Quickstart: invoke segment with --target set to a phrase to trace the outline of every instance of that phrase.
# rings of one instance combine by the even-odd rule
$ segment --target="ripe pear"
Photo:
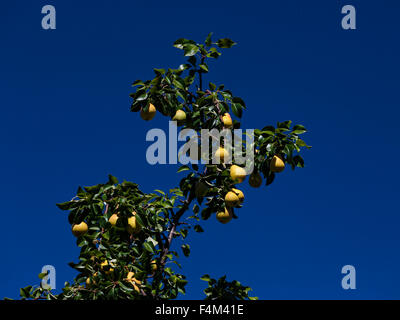
[[[220,147],[220,149],[219,147],[215,153],[214,158],[217,163],[219,158],[219,163],[225,163],[223,162],[229,158],[229,154],[227,150],[222,147]]]
[[[118,214],[114,214],[109,218],[108,222],[109,221],[111,225],[115,226],[119,217],[118,218]]]
[[[134,276],[134,272],[130,271],[131,272],[128,272],[126,280],[134,282],[138,284],[141,284],[141,281],[136,279]]]
[[[223,122],[225,128],[231,128],[233,125],[232,119],[229,113],[225,113],[222,118],[222,122]]]
[[[240,202],[239,198],[237,194],[231,191],[229,191],[225,196],[225,203],[227,207],[233,207],[237,206]]]
[[[216,216],[218,221],[224,224],[228,223],[232,218],[232,214],[231,211],[226,208],[225,207],[224,211],[218,212]]]
[[[100,264],[101,270],[102,270],[107,274],[109,274],[113,272],[115,270],[112,267],[112,265],[109,265],[108,261],[106,260]]]
[[[135,291],[138,291],[136,292],[140,293],[140,289],[139,288],[136,284],[141,284],[141,281],[140,281],[135,278],[134,277],[134,272],[128,272],[128,274],[126,280],[134,287]]]
[[[73,224],[72,227],[72,232],[75,237],[79,237],[85,234],[88,230],[88,225],[84,222],[82,221],[81,223],[77,224]]]
[[[270,169],[273,173],[274,172],[278,173],[283,171],[285,167],[285,164],[283,160],[278,156],[276,155],[275,154],[270,163]]]
[[[261,175],[257,172],[253,172],[249,177],[249,185],[252,187],[257,188],[261,186],[263,180],[262,179]]]
[[[177,110],[173,118],[172,119],[172,120],[177,121],[178,125],[179,125],[183,124],[186,119],[186,113],[182,110]]]
[[[240,183],[244,181],[246,177],[246,173],[245,169],[236,165],[232,165],[230,168],[230,175],[232,180],[236,183]]]
[[[244,200],[244,195],[242,191],[238,189],[232,188],[232,192],[233,192],[238,196],[239,200],[239,204],[241,204]]]
[[[152,272],[156,272],[157,271],[157,267],[156,260],[152,260],[151,263],[151,268]]]
[[[156,113],[156,109],[154,105],[150,103],[150,104],[147,111],[144,111],[143,107],[140,112],[140,115],[143,120],[148,121],[153,119]]]
[[[96,276],[97,278],[97,272],[96,272],[90,277],[87,277],[86,282],[87,287],[92,286],[90,285],[94,284],[95,286],[96,282],[94,279]],[[93,282],[92,281],[91,277],[92,278],[93,278]]]
[[[127,230],[129,234],[136,234],[140,232],[141,230],[141,226],[138,222],[137,224],[136,218],[135,216],[136,212],[133,212],[133,216],[129,217],[128,219],[128,223]]]

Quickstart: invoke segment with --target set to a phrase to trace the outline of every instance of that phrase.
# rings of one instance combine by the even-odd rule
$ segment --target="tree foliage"
[[[60,209],[68,212],[68,220],[72,227],[84,222],[88,230],[78,235],[76,243],[80,250],[78,262],[69,264],[79,273],[71,283],[66,282],[61,293],[55,294],[48,288],[42,285],[35,287],[30,286],[20,289],[22,299],[173,299],[185,293],[186,277],[180,273],[181,267],[178,257],[190,257],[190,246],[186,240],[189,231],[204,232],[199,223],[226,208],[225,195],[238,184],[232,178],[227,164],[203,164],[182,165],[178,170],[179,175],[183,174],[178,187],[167,192],[156,190],[152,193],[145,193],[134,183],[126,181],[120,182],[110,174],[107,183],[78,188],[76,195],[71,201],[57,204]],[[227,112],[236,116],[230,129],[240,128],[240,119],[246,107],[244,100],[223,87],[210,82],[203,88],[204,77],[209,71],[209,60],[221,57],[221,49],[232,48],[236,43],[227,38],[213,42],[210,33],[203,44],[186,39],[178,39],[173,46],[181,50],[188,60],[175,69],[154,69],[154,78],[146,81],[136,80],[133,85],[131,112],[148,112],[150,105],[154,105],[158,113],[172,119],[178,110],[185,111],[186,119],[179,125],[199,132],[203,129],[221,129],[225,127],[223,117]],[[275,155],[294,169],[305,165],[299,153],[302,147],[310,148],[299,136],[307,130],[300,124],[293,125],[290,120],[254,130],[254,166],[256,174],[262,173],[266,186],[273,182],[277,173],[271,169],[271,161]],[[205,290],[206,299],[253,299],[248,296],[249,287],[242,286],[238,281],[228,282],[225,277],[215,280],[206,275],[202,277],[209,285]],[[233,218],[237,218],[237,211],[243,204],[228,209]],[[184,242],[179,249],[173,244],[178,237]]]

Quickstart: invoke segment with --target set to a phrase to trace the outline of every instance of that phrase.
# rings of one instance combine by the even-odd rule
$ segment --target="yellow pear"
[[[225,113],[222,118],[222,122],[223,122],[225,128],[231,128],[233,125],[232,119],[229,113]]]
[[[84,222],[82,221],[81,223],[77,224],[73,224],[72,227],[72,232],[75,237],[79,237],[85,234],[88,230],[88,225]]]
[[[141,284],[141,281],[140,281],[135,278],[134,277],[134,272],[128,272],[128,274],[126,280],[134,287],[135,291],[138,291],[136,292],[140,293],[140,289],[139,288],[136,284]]]
[[[179,125],[183,123],[186,119],[186,113],[182,110],[177,110],[173,118],[172,119],[172,120],[177,121]]]
[[[157,271],[157,267],[156,260],[152,260],[151,263],[151,268],[152,272],[156,272]]]
[[[226,208],[224,209],[226,210],[219,212],[218,212],[216,216],[218,221],[224,224],[228,223],[232,218],[232,215],[231,211]]]
[[[225,163],[223,162],[229,158],[229,154],[227,150],[222,147],[220,147],[220,149],[219,147],[215,153],[214,157],[217,163],[219,158],[219,163]]]
[[[232,180],[236,183],[240,183],[244,181],[246,177],[246,173],[245,169],[236,165],[232,165],[230,168],[230,175]]]
[[[146,111],[142,108],[140,112],[140,115],[142,119],[148,121],[153,119],[156,113],[156,109],[154,105],[150,103],[150,104],[147,111]]]
[[[137,293],[140,293],[140,290],[138,286],[134,283],[132,283],[132,284],[134,288]]]
[[[136,234],[140,232],[141,230],[141,226],[138,222],[137,224],[136,218],[135,216],[136,212],[133,212],[133,216],[129,217],[128,219],[128,223],[127,230],[129,234]]]
[[[270,169],[273,173],[274,172],[278,173],[283,171],[285,167],[285,163],[283,161],[279,156],[275,155],[274,156],[270,163]]]
[[[112,267],[112,265],[109,265],[108,261],[106,260],[100,264],[101,270],[105,272],[107,274],[109,274],[113,272],[115,270]]]
[[[249,185],[252,187],[257,188],[261,186],[263,180],[262,179],[261,175],[257,172],[253,172],[249,177]]]
[[[244,195],[242,191],[238,189],[232,188],[232,192],[233,192],[238,196],[239,200],[239,204],[241,204],[244,200]]]
[[[229,191],[225,196],[225,203],[227,207],[233,207],[237,206],[240,202],[239,198],[237,194],[231,191]]]
[[[134,272],[130,271],[131,272],[128,272],[126,280],[134,282],[138,284],[142,284],[140,283],[142,282],[134,277]]]
[[[94,284],[95,286],[96,282],[94,279],[96,276],[97,278],[97,272],[95,272],[91,277],[87,277],[86,282],[87,287],[92,286],[90,285]],[[92,282],[91,278],[93,278],[93,282]]]
[[[109,221],[111,225],[115,226],[119,217],[118,218],[118,214],[114,214],[109,218],[108,222]]]

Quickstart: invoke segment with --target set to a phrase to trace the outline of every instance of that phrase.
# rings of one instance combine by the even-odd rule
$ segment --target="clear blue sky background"
[[[253,190],[245,183],[240,186],[246,194],[245,207],[239,211],[239,218],[226,225],[218,224],[214,218],[202,223],[206,233],[191,235],[191,259],[180,259],[190,282],[185,298],[203,298],[204,283],[198,278],[205,273],[239,280],[254,289],[254,294],[263,299],[400,299],[399,223],[399,139],[399,1],[320,1],[315,0],[295,1],[154,1],[16,1],[1,1],[0,10],[0,75],[1,113],[0,120],[1,174],[0,193],[2,230],[0,234],[0,297],[18,297],[19,287],[40,283],[37,275],[45,263],[56,266],[58,290],[76,274],[66,263],[76,260],[79,252],[67,221],[67,214],[58,210],[54,203],[71,200],[78,186],[105,182],[108,174],[136,182],[145,191],[174,188],[180,179],[176,172],[177,166],[151,166],[145,162],[146,133],[151,127],[167,128],[167,119],[158,115],[151,123],[141,121],[138,114],[129,113],[132,80],[152,78],[152,67],[176,67],[183,61],[182,52],[172,47],[172,42],[181,37],[202,41],[211,30],[217,37],[230,37],[239,44],[232,49],[226,50],[218,63],[212,63],[209,79],[218,84],[222,83],[247,102],[248,110],[243,117],[243,127],[256,128],[290,119],[307,127],[310,132],[304,138],[314,148],[304,153],[307,168],[280,173],[273,185]],[[41,29],[41,7],[52,3],[57,9],[57,29],[49,32]],[[341,7],[351,3],[357,8],[357,30],[345,31],[341,28]],[[357,289],[345,291],[341,287],[341,267],[348,264],[355,265],[357,272]]]

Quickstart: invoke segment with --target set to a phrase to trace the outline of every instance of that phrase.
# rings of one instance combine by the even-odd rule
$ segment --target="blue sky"
[[[0,278],[0,297],[18,297],[19,287],[40,283],[37,275],[45,264],[54,265],[57,271],[57,288],[74,278],[75,272],[66,263],[77,260],[79,252],[67,221],[67,214],[58,210],[54,203],[71,200],[78,186],[106,182],[108,173],[138,183],[143,191],[174,188],[178,183],[177,166],[150,166],[145,160],[146,132],[153,127],[167,129],[167,119],[159,115],[151,122],[141,121],[139,114],[129,113],[131,84],[135,79],[151,79],[153,67],[176,67],[183,61],[182,52],[172,47],[173,41],[181,37],[202,41],[211,30],[216,38],[229,37],[239,43],[211,65],[208,80],[225,86],[244,99],[248,107],[242,122],[244,128],[258,128],[289,119],[310,129],[304,138],[314,148],[304,153],[307,168],[294,171],[284,170],[271,186],[253,189],[246,184],[240,185],[246,196],[245,205],[239,212],[239,218],[224,226],[211,219],[202,223],[205,233],[190,236],[192,252],[190,259],[180,258],[189,282],[185,299],[203,298],[204,283],[198,279],[207,272],[214,277],[225,275],[252,287],[255,295],[265,299],[399,299],[400,276],[398,195],[399,121],[399,4],[395,1],[293,1],[242,1],[194,2],[170,0],[136,1],[2,1],[0,8],[0,70],[1,116],[0,137],[2,177],[0,196],[2,217]],[[41,30],[41,7],[47,4],[55,5],[57,12],[57,30]],[[341,7],[347,4],[355,5],[357,12],[357,31],[341,29]],[[348,264],[354,265],[357,272],[357,290],[341,289],[341,267]]]

